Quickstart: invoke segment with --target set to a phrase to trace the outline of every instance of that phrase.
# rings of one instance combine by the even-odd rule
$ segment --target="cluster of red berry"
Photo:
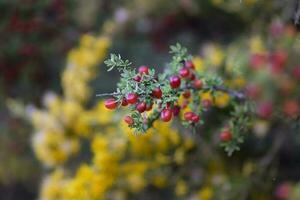
[[[192,61],[184,61],[183,65],[178,74],[170,76],[168,82],[172,90],[175,90],[186,99],[189,99],[191,96],[191,90],[198,90],[202,89],[203,85],[202,80],[196,78],[195,71],[195,67]],[[114,109],[118,107],[118,105],[127,106],[128,104],[135,105],[135,109],[140,113],[151,110],[153,106],[154,99],[162,99],[164,98],[162,89],[159,87],[155,87],[152,91],[151,95],[153,99],[152,103],[148,104],[143,101],[139,102],[139,98],[138,94],[134,93],[130,93],[126,94],[125,98],[120,102],[113,98],[110,98],[105,101],[106,108],[110,109]],[[173,116],[178,116],[180,112],[181,108],[184,108],[188,106],[188,100],[179,106],[178,102],[168,102],[164,108],[161,108],[161,103],[158,106],[160,113],[160,117],[162,121],[167,122],[171,120]],[[133,79],[134,81],[139,82],[143,79],[143,75],[149,75],[149,68],[146,66],[142,66],[138,68],[138,73]],[[192,123],[196,123],[200,121],[200,116],[193,112],[185,112],[184,115],[184,119]],[[134,124],[134,119],[130,116],[126,116],[124,120],[128,125]],[[182,83],[182,79],[185,79],[185,83],[187,83],[184,87]],[[206,101],[205,105],[210,105],[210,103]]]
[[[284,50],[277,50],[273,52],[263,53],[257,53],[250,55],[249,64],[250,69],[249,74],[251,74],[251,79],[247,81],[246,93],[249,98],[257,102],[257,116],[264,119],[270,119],[273,117],[275,109],[283,114],[287,117],[292,118],[298,116],[300,113],[300,105],[297,94],[299,93],[297,88],[300,78],[300,67],[287,62],[293,59],[289,59],[288,51]],[[253,80],[252,81],[253,77],[259,77],[259,74],[267,70],[269,73],[264,80],[268,80],[270,82],[265,82]],[[273,98],[271,97],[277,95],[279,90],[281,94],[283,94],[282,98]],[[263,91],[268,91],[269,96],[266,96]]]

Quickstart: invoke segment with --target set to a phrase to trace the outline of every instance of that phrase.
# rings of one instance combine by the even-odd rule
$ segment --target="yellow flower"
[[[184,144],[183,145],[186,151],[187,149],[187,151],[191,149],[195,146],[195,143],[193,139],[189,137],[188,138],[184,140]]]
[[[219,66],[223,63],[224,57],[225,57],[223,52],[221,48],[219,46],[213,45],[208,45],[205,49],[205,55],[209,60],[211,64],[215,66]]]
[[[73,138],[66,138],[64,134],[61,132],[57,130],[44,130],[34,134],[32,141],[33,148],[36,155],[38,159],[40,159],[45,165],[49,166],[53,166],[62,164],[67,160],[69,156],[74,154],[75,152],[76,154],[79,149],[79,142],[77,139]]]
[[[157,187],[158,188],[162,188],[166,187],[167,183],[167,178],[162,174],[160,174],[153,177],[153,185]]]
[[[100,124],[107,124],[111,122],[112,121],[112,117],[114,113],[113,111],[106,109],[104,105],[104,101],[99,101],[94,110],[95,112],[96,117],[97,115],[97,122]]]
[[[239,76],[239,77],[234,78],[232,81],[232,87],[236,88],[240,88],[239,89],[244,87],[246,83],[246,81],[244,77]]]
[[[255,36],[251,38],[250,41],[250,48],[251,52],[256,53],[265,53],[266,51],[265,46],[264,48],[262,40],[259,36]]]
[[[92,46],[95,42],[96,38],[95,40],[95,37],[94,37],[89,34],[83,34],[85,35],[81,36],[80,41],[80,46],[85,47],[83,48],[88,48],[92,47]]]
[[[176,184],[175,189],[175,193],[177,196],[181,196],[185,195],[188,191],[187,185],[185,181],[181,180],[179,180]]]
[[[146,185],[146,181],[142,175],[140,174],[134,173],[132,173],[128,175],[126,179],[127,179],[129,187],[132,192],[138,192],[143,189]]]
[[[230,101],[230,97],[227,93],[221,92],[217,92],[217,94],[215,98],[214,97],[215,102],[214,100],[215,105],[221,108],[222,108],[226,107],[229,103]]]
[[[204,70],[204,63],[202,58],[198,56],[197,56],[193,58],[192,61],[194,63],[196,71],[203,72]]]
[[[253,163],[248,161],[249,162],[246,162],[243,166],[243,170],[242,168],[243,173],[246,177],[250,175],[252,175],[250,174],[254,171],[255,165]]]
[[[204,100],[208,100],[212,101],[213,100],[213,96],[212,96],[211,92],[201,92],[200,95],[201,99]]]
[[[199,192],[199,200],[211,200],[213,196],[213,191],[211,187],[206,187],[202,188]]]
[[[47,200],[62,199],[63,193],[64,192],[60,189],[64,186],[64,173],[62,170],[58,169],[59,170],[55,170],[52,174],[47,176],[43,181],[42,183],[40,196],[41,196],[43,200]]]
[[[61,116],[62,114],[62,120],[67,127],[72,127],[79,117],[81,115],[82,111],[82,107],[77,103],[73,101],[64,101],[62,107],[62,111]]]
[[[177,164],[183,164],[185,160],[185,152],[183,148],[177,148],[174,155],[174,159]]]

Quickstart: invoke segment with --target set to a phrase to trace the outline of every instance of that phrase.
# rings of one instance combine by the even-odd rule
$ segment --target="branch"
[[[116,92],[112,92],[114,93],[107,93],[97,94],[96,97],[108,96],[112,96],[120,94]]]
[[[231,96],[236,98],[241,101],[247,100],[246,99],[246,97],[244,93],[242,92],[237,91],[226,88],[222,86],[214,86],[213,88],[216,90],[228,93]]]

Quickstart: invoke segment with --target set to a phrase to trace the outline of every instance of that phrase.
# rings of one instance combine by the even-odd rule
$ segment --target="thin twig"
[[[96,97],[109,96],[113,96],[118,94],[120,93],[114,92],[112,93],[107,93],[97,94]]]
[[[245,100],[246,98],[244,93],[242,92],[237,91],[226,88],[222,86],[214,86],[213,88],[218,91],[226,92],[227,93],[231,96],[236,98],[240,100]],[[121,93],[114,92],[112,93],[107,93],[97,94],[96,97],[108,96],[112,96],[120,94]]]
[[[245,94],[242,92],[241,92],[234,90],[229,89],[222,86],[214,86],[213,88],[216,90],[228,93],[229,95],[238,99],[242,101],[244,101],[246,98]]]

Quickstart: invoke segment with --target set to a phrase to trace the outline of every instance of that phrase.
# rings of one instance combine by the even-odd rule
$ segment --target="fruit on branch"
[[[178,116],[180,112],[180,108],[181,110],[180,106],[176,105],[172,108],[172,111],[174,116]]]
[[[112,110],[113,108],[114,110],[117,106],[117,101],[113,98],[109,98],[111,99],[107,99],[104,104],[105,104],[105,107]]]
[[[199,122],[200,118],[200,116],[195,114],[191,117],[191,121],[194,123],[195,123]]]
[[[138,75],[134,77],[133,80],[137,81],[135,82],[140,82],[141,80],[141,76]]]
[[[184,67],[185,68],[181,68],[179,72],[179,75],[183,78],[188,78],[190,74],[190,72],[188,68]]]
[[[299,66],[295,67],[295,69],[293,71],[294,78],[299,81],[300,81],[300,66]]]
[[[180,87],[181,81],[180,77],[175,75],[174,75],[170,77],[170,80],[169,78],[171,88],[175,89]]]
[[[189,60],[187,61],[185,61],[184,66],[189,69],[195,69],[195,66],[193,62]]]
[[[138,70],[138,71],[141,75],[145,74],[148,75],[149,73],[149,68],[146,66],[140,66]]]
[[[160,88],[155,88],[152,92],[152,96],[158,99],[160,99],[162,96],[162,92]]]
[[[166,108],[161,111],[161,115],[160,116],[162,121],[167,122],[169,122],[171,120],[172,116],[172,111],[168,108]]]
[[[283,104],[283,113],[288,117],[295,117],[300,114],[300,102],[298,102],[295,100],[286,100]]]
[[[184,119],[188,121],[189,121],[193,118],[191,117],[195,114],[192,112],[185,112],[184,115]]]
[[[202,80],[198,79],[197,79],[193,81],[195,82],[193,84],[194,88],[199,90],[202,89],[203,85],[203,84]]]
[[[265,64],[267,60],[267,56],[265,54],[261,54],[255,53],[256,54],[252,54],[250,57],[250,67],[255,70],[256,70],[260,68]]]
[[[191,73],[189,77],[189,79],[193,81],[193,79],[194,81],[196,77],[194,73]]]
[[[203,101],[201,102],[203,107],[206,109],[210,108],[212,105],[212,101],[209,99],[203,99],[205,100],[201,100]]]
[[[246,93],[247,97],[251,98],[252,99],[256,99],[258,96],[259,98],[259,96],[261,92],[259,86],[258,86],[254,84],[250,84],[248,85],[247,85],[246,89]]]
[[[184,118],[187,122],[188,121],[195,123],[199,122],[200,118],[201,117],[193,112],[187,112],[185,113],[184,114]]]
[[[267,119],[270,118],[273,112],[273,106],[271,102],[262,102],[259,106],[258,104],[257,113],[259,117]]]
[[[128,125],[132,125],[134,122],[133,118],[130,116],[126,116],[125,115],[124,120]]]
[[[147,104],[146,109],[146,111],[148,111],[152,110],[153,104],[152,102],[151,104]]]
[[[185,90],[183,93],[183,97],[187,99],[191,97],[191,94],[190,90]]]
[[[121,105],[123,106],[127,106],[128,104],[128,103],[125,97],[124,99],[123,97]]]
[[[155,74],[155,69],[150,69],[146,66],[139,67],[138,70],[131,68],[131,62],[124,60],[119,56],[112,54],[110,59],[106,60],[105,64],[109,67],[109,71],[116,67],[121,73],[121,78],[118,84],[117,91],[113,93],[100,95],[100,96],[111,95],[115,98],[109,101],[108,109],[116,108],[119,100],[124,107],[129,103],[130,114],[123,119],[131,128],[140,133],[146,131],[153,126],[153,123],[160,118],[163,122],[169,122],[173,117],[178,116],[181,110],[187,109],[191,111],[183,114],[182,124],[187,127],[195,128],[204,123],[205,119],[201,120],[202,116],[207,116],[205,113],[212,104],[211,98],[216,96],[216,92],[220,91],[235,98],[231,100],[236,100],[235,109],[243,102],[239,100],[246,95],[241,92],[234,91],[225,87],[221,78],[217,76],[206,76],[196,70],[191,56],[187,54],[187,49],[178,44],[174,46],[171,46],[172,60],[169,64],[170,68],[159,74]],[[236,122],[247,123],[247,119],[244,113],[248,113],[248,107],[242,106],[230,115],[233,119],[237,115],[241,120],[234,120],[232,127],[239,128],[243,126],[240,124],[236,125]],[[241,141],[242,136],[237,135],[233,138],[230,132],[226,131],[221,134],[222,141],[234,140],[238,144],[237,138]],[[238,149],[237,145],[228,146],[228,143],[222,143],[229,154]],[[209,93],[209,100],[205,97],[204,93]],[[153,111],[143,115],[143,112],[152,110]]]
[[[188,106],[189,102],[188,100],[184,100],[184,101],[181,106],[182,109],[184,109]]]
[[[228,142],[228,141],[232,140],[232,134],[229,130],[225,130],[221,132],[220,135],[220,140],[224,142]]]
[[[135,104],[136,103],[138,99],[138,95],[135,93],[129,93],[126,95],[126,99],[129,104]]]
[[[145,102],[141,102],[137,104],[136,108],[138,111],[138,112],[142,113],[146,110],[146,106],[147,106]]]

